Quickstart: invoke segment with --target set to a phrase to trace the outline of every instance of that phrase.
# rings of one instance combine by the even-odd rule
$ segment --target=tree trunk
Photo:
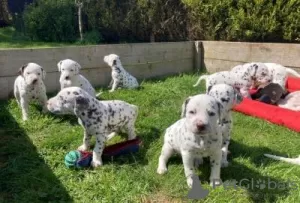
[[[82,25],[82,2],[79,6],[78,4],[78,20],[79,30],[80,36],[80,40],[83,41]]]
[[[11,16],[8,9],[8,0],[0,0],[0,27],[2,27],[7,26],[11,24]]]

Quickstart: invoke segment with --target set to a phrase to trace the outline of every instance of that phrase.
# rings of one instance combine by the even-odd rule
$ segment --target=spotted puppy
[[[48,100],[48,108],[50,112],[58,114],[70,114],[73,112],[79,119],[81,124],[85,130],[83,144],[77,149],[82,150],[87,150],[90,146],[90,140],[92,135],[96,135],[96,144],[93,153],[92,167],[97,167],[102,165],[102,158],[101,158],[104,147],[105,141],[111,138],[113,134],[122,130],[126,130],[128,133],[128,139],[130,140],[136,138],[135,129],[135,123],[138,113],[138,107],[125,102],[117,100],[105,101],[99,101],[80,88],[76,87],[69,87],[62,90],[54,97]]]
[[[230,143],[231,132],[232,126],[232,114],[231,110],[232,110],[234,106],[242,102],[243,98],[241,94],[233,87],[225,84],[219,84],[212,86],[208,91],[208,95],[209,95],[213,97],[222,105],[224,112],[220,118],[219,122],[219,127],[221,128],[223,140],[222,145],[222,162],[221,166],[223,167],[227,167],[228,165],[227,157],[228,151],[228,147]]]
[[[111,54],[104,57],[104,62],[108,64],[111,68],[112,70],[112,74],[111,72],[113,82],[111,91],[109,92],[112,92],[116,90],[116,88],[121,87],[131,89],[137,88],[140,86],[139,85],[136,78],[129,74],[123,67],[120,60],[119,56],[115,54]]]
[[[43,112],[47,112],[47,106],[46,108],[47,100],[46,89],[43,80],[45,79],[46,73],[41,66],[35,63],[28,63],[20,68],[19,73],[20,74],[16,79],[14,83],[14,95],[18,103],[22,110],[22,117],[24,121],[28,120],[28,109],[29,103],[33,100],[37,99],[43,107]]]
[[[300,74],[298,73],[294,70],[290,68],[288,68],[276,63],[264,63],[268,68],[270,76],[272,79],[272,83],[276,83],[280,85],[285,91],[286,89],[286,83],[288,76],[296,77],[300,78]],[[264,85],[268,85],[267,84],[263,84],[257,83],[256,86]]]
[[[88,80],[83,76],[79,73],[81,66],[76,61],[69,59],[64,59],[66,60],[62,60],[57,64],[59,72],[61,72],[60,79],[59,79],[61,87],[61,89],[68,87],[72,87],[73,86],[82,88],[92,96],[95,97],[96,95],[95,90]]]
[[[222,134],[221,130],[218,126],[218,121],[221,116],[223,110],[221,104],[217,102],[217,100],[211,96],[203,94],[200,94],[187,99],[183,105],[183,114],[185,116],[166,129],[166,132],[164,138],[164,142],[159,160],[157,173],[162,174],[167,173],[167,164],[168,160],[174,152],[181,154],[188,186],[191,187],[193,182],[192,177],[194,173],[194,161],[199,157],[210,157],[211,167],[211,175],[210,177],[211,185],[216,185],[221,184],[220,173],[222,154],[221,148],[222,146]]]
[[[206,81],[206,91],[212,86],[218,84],[227,84],[232,86],[238,89],[242,95],[243,97],[247,97],[250,98],[250,94],[249,91],[250,87],[254,84],[255,81],[261,83],[266,83],[271,81],[271,77],[269,75],[269,71],[267,67],[262,63],[248,63],[243,65],[239,65],[235,67],[230,71],[223,71],[219,72],[209,75],[204,75],[199,78],[197,82],[194,86],[197,86],[204,78]]]

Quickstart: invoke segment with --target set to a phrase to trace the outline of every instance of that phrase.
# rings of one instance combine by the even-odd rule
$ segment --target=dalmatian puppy
[[[64,59],[66,60],[62,60],[57,64],[59,72],[61,72],[60,79],[59,79],[61,87],[61,89],[68,87],[72,87],[73,86],[82,88],[92,96],[95,97],[100,95],[102,93],[100,93],[96,95],[95,90],[88,80],[83,76],[79,73],[81,66],[76,61],[69,59]]]
[[[164,142],[159,160],[157,171],[158,174],[163,174],[167,172],[167,164],[168,160],[175,152],[179,153],[182,157],[185,175],[187,179],[187,185],[191,188],[193,181],[192,177],[194,173],[194,162],[197,157],[210,157],[211,169],[210,181],[213,186],[221,184],[220,174],[222,154],[222,132],[218,125],[218,121],[223,110],[221,105],[216,99],[209,95],[204,94],[200,94],[187,99],[186,100],[183,105],[183,114],[185,116],[166,129],[166,132],[164,136]]]
[[[272,83],[276,83],[280,85],[285,91],[286,89],[286,83],[288,76],[296,77],[300,78],[300,74],[298,73],[294,70],[290,68],[288,68],[276,63],[264,63],[268,68],[270,76],[271,78],[272,76]],[[265,85],[267,84],[264,84],[259,83],[255,86]]]
[[[116,90],[116,88],[121,87],[131,89],[138,88],[139,86],[137,79],[128,73],[123,67],[120,60],[119,56],[115,54],[111,54],[104,57],[104,62],[108,64],[111,67],[112,71],[111,76],[112,74],[112,87],[110,91],[108,92],[112,92]]]
[[[28,111],[29,103],[33,100],[38,100],[39,102],[43,107],[43,112],[47,112],[47,100],[46,89],[43,80],[45,79],[46,73],[41,66],[35,63],[29,63],[25,65],[24,65],[20,68],[19,73],[20,74],[16,79],[14,83],[14,95],[16,99],[19,106],[21,107],[22,111],[22,118],[24,121],[28,120]]]
[[[250,98],[250,94],[249,91],[250,87],[254,84],[254,82],[264,83],[271,82],[271,78],[269,75],[269,71],[267,67],[262,63],[247,63],[245,64],[236,66],[230,71],[223,71],[219,72],[209,75],[204,75],[200,77],[194,86],[198,86],[201,81],[201,80],[205,79],[206,81],[206,91],[208,90],[210,86],[212,86],[216,84],[227,84],[239,89],[239,90],[243,97],[247,97]]]
[[[232,114],[231,110],[232,110],[234,106],[242,102],[243,98],[241,94],[233,87],[225,84],[219,84],[212,86],[208,91],[208,95],[209,95],[215,98],[218,102],[222,104],[224,112],[221,117],[219,121],[219,126],[221,129],[223,138],[222,147],[222,159],[221,166],[223,167],[227,167],[228,165],[227,157],[228,151],[228,147],[230,143],[231,132],[232,128]]]
[[[90,146],[90,140],[92,135],[96,135],[96,144],[93,151],[92,167],[97,167],[103,165],[102,158],[101,158],[104,147],[105,141],[109,139],[117,132],[125,129],[128,133],[128,140],[132,140],[136,137],[135,130],[135,123],[138,113],[138,107],[120,100],[103,101],[99,101],[79,87],[70,87],[62,89],[55,97],[48,100],[47,107],[50,112],[57,114],[72,114],[72,112],[77,116],[84,129],[84,135],[83,144],[77,149],[82,150],[87,150]]]

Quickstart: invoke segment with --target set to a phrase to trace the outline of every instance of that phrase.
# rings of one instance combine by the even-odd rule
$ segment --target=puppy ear
[[[21,74],[23,77],[24,69],[29,65],[27,64],[23,65],[22,68],[21,66],[18,72],[20,76]]]
[[[58,62],[57,67],[58,67],[58,71],[61,72],[61,67],[63,60],[62,60]]]
[[[236,89],[234,89],[234,92],[235,96],[234,94],[235,98],[235,102],[236,104],[240,104],[243,100],[243,97],[240,92]]]
[[[186,114],[186,107],[192,97],[188,97],[184,102],[182,105],[181,118],[184,118]]]
[[[223,113],[223,109],[224,109],[223,105],[219,102],[217,102],[218,110],[219,121],[221,121],[221,119],[223,116],[222,117]]]
[[[258,68],[258,64],[254,63],[250,66],[251,68],[250,73],[251,71],[251,80],[256,81],[256,76]]]
[[[212,86],[209,86],[207,89],[207,94],[209,94],[209,93],[212,88]]]
[[[81,65],[79,63],[75,62],[75,70],[76,74],[79,74],[81,67]]]
[[[82,96],[77,96],[75,99],[75,108],[80,110],[87,109],[89,105],[89,99]]]
[[[41,67],[42,73],[42,77],[44,81],[46,77],[46,70],[45,72],[44,68]]]

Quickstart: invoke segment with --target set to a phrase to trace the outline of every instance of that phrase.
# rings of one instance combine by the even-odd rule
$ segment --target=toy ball
[[[77,150],[72,150],[74,151],[70,151],[65,157],[65,165],[69,168],[82,168],[90,166],[90,164],[92,160],[92,153],[88,152],[81,151]]]

